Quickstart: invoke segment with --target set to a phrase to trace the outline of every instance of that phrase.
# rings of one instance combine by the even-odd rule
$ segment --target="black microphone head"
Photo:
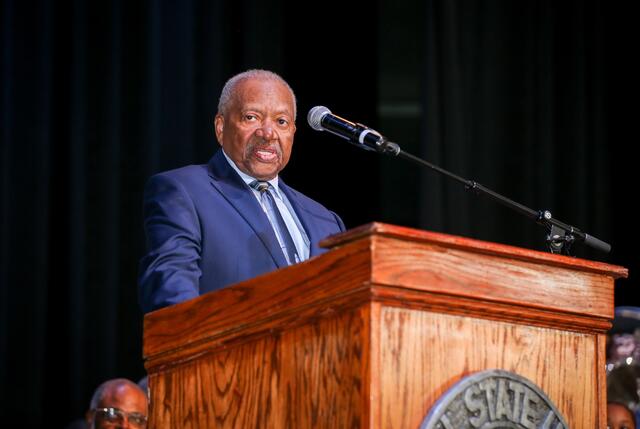
[[[309,125],[315,130],[320,131],[325,131],[321,123],[322,118],[326,115],[332,113],[327,107],[323,106],[315,106],[308,112],[307,119]]]

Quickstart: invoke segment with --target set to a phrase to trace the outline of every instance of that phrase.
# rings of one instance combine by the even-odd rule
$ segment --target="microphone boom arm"
[[[484,195],[497,202],[525,216],[546,227],[548,232],[546,240],[551,253],[561,253],[569,256],[571,245],[575,242],[582,242],[586,245],[606,253],[610,252],[611,246],[605,242],[587,234],[572,226],[555,219],[549,210],[540,210],[536,211],[491,190],[477,182],[463,178],[425,160],[403,151],[398,144],[389,141],[382,136],[374,145],[367,145],[378,152],[399,157],[414,163],[431,169],[464,185],[467,190]]]

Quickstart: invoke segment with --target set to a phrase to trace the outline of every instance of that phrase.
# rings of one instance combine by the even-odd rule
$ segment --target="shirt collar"
[[[251,183],[259,179],[253,177],[247,174],[240,170],[232,159],[225,153],[224,149],[221,149],[224,156],[229,164],[240,176],[245,183],[250,186],[250,182]],[[266,181],[272,185],[278,195],[279,195],[278,176],[276,175],[273,179]]]

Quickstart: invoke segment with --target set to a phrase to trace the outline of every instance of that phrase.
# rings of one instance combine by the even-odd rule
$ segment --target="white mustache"
[[[245,151],[245,155],[251,155],[254,151],[259,150],[266,150],[274,152],[280,159],[282,156],[282,151],[279,145],[274,143],[269,144],[253,143],[249,142],[247,145]]]

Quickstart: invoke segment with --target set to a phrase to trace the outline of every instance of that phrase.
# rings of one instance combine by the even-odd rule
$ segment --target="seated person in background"
[[[608,333],[607,338],[607,398],[610,403],[623,404],[633,413],[636,423],[640,417],[640,398],[639,394],[640,378],[640,307],[621,306],[615,308],[615,316],[612,327]]]
[[[97,388],[92,397],[90,404],[90,408],[86,413],[85,417],[89,428],[115,428],[142,429],[146,428],[148,411],[147,395],[138,385],[127,379],[119,378],[106,381]]]
[[[635,417],[632,411],[624,404],[615,402],[609,402],[607,405],[607,429],[636,429]]]

